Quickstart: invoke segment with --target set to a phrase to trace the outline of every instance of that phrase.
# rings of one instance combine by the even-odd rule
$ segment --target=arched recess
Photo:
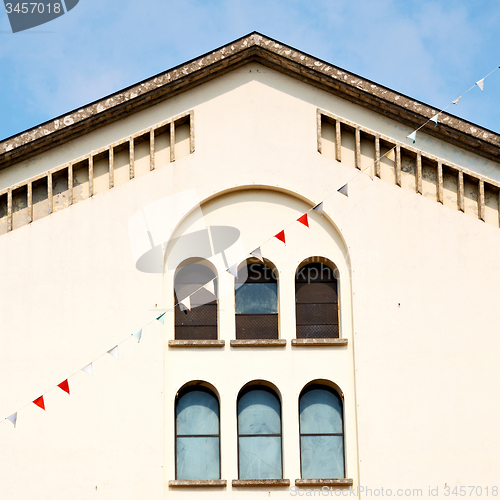
[[[190,258],[182,262],[178,267],[175,273],[174,286],[175,316],[175,340],[216,340],[218,336],[218,310],[216,269],[210,262],[205,259]]]
[[[273,263],[266,259],[262,262],[257,260],[249,259],[238,266],[238,277],[235,281],[235,307],[236,339],[279,339],[278,322],[278,272]]]
[[[297,268],[295,275],[296,330],[296,339],[319,338],[339,338],[339,308],[338,279],[339,273],[337,267],[329,260],[323,257],[311,257],[304,260]]]

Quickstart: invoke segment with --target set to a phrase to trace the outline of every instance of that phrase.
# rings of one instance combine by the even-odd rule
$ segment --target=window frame
[[[345,412],[344,403],[344,399],[342,391],[331,383],[320,381],[313,381],[305,386],[301,391],[299,395],[298,402],[299,435],[299,446],[300,468],[300,476],[302,480],[339,479],[346,479],[346,461],[345,438],[345,420],[344,416]],[[302,447],[302,436],[339,436],[339,434],[342,438],[343,477],[339,478],[308,478],[304,477],[303,472]],[[318,389],[333,393],[338,397],[341,403],[342,415],[342,433],[321,433],[303,434],[301,427],[301,413],[300,405],[302,397],[310,391]]]
[[[279,284],[279,276],[276,266],[265,258],[264,262],[253,259],[249,259],[242,262],[238,267],[238,278],[235,278],[234,283],[234,299],[235,321],[235,339],[240,341],[251,340],[273,340],[280,339],[280,326],[279,322],[280,310],[280,304],[279,295],[280,291]],[[273,283],[273,279],[276,285],[276,313],[236,313],[236,297],[237,285],[240,284],[239,288],[244,285]],[[242,338],[238,336],[238,318],[249,317],[276,317],[276,336],[262,338],[253,336],[248,338]],[[249,274],[248,268],[253,265],[263,266],[269,270],[272,276],[272,281],[259,281],[252,283],[248,281],[248,277],[245,281],[240,282],[242,270],[246,268],[245,277]]]
[[[298,265],[295,271],[294,280],[295,319],[295,340],[306,341],[312,341],[320,339],[325,339],[325,341],[331,341],[337,339],[338,342],[342,338],[341,329],[341,312],[340,289],[340,278],[338,269],[336,265],[328,259],[321,257],[314,256],[304,260]],[[334,280],[320,281],[316,283],[330,283],[335,282],[335,293],[337,298],[336,302],[311,303],[297,302],[297,284],[302,283],[303,282],[297,281],[297,276],[305,267],[316,264],[328,268],[334,277]],[[305,304],[326,305],[332,305],[336,304],[336,309],[335,313],[336,317],[337,336],[321,337],[310,337],[298,336],[298,329],[302,326],[316,326],[313,324],[308,323],[304,325],[298,323],[298,315],[297,306]],[[318,324],[318,326],[330,326],[335,327],[335,323],[326,323],[322,324]],[[314,284],[306,282],[306,284]]]
[[[219,311],[218,288],[218,271],[211,266],[209,261],[203,258],[191,258],[180,263],[175,272],[173,282],[174,312],[174,340],[177,341],[215,341],[219,340]],[[214,299],[209,302],[195,306],[195,308],[207,306],[211,307],[215,307],[215,339],[211,338],[193,338],[187,339],[178,337],[178,326],[184,327],[184,325],[178,325],[177,322],[180,314],[190,314],[192,311],[183,311],[178,303],[177,286],[178,288],[178,275],[185,269],[193,265],[197,265],[205,267],[213,276],[212,280],[214,287]],[[200,325],[185,325],[195,329],[199,327],[214,327],[214,325]],[[202,288],[205,283],[200,283],[198,288]],[[180,285],[189,285],[189,283],[180,283]],[[196,290],[193,294],[197,293],[202,290]],[[193,283],[193,285],[198,285],[198,283]],[[207,291],[205,293],[211,293]]]
[[[179,437],[189,438],[190,437],[218,437],[219,463],[218,471],[219,472],[217,480],[221,480],[221,422],[220,399],[216,390],[202,382],[195,382],[193,383],[189,383],[183,386],[176,394],[174,402],[174,455],[175,481],[211,481],[206,479],[186,480],[178,480],[178,451],[177,442]],[[199,391],[207,393],[214,397],[217,402],[218,408],[218,434],[204,435],[199,434],[193,435],[178,435],[177,428],[177,410],[180,399],[188,393],[194,391]]]
[[[278,390],[271,386],[261,382],[257,382],[248,384],[242,388],[238,394],[236,402],[236,419],[237,441],[237,458],[238,480],[241,480],[240,467],[240,437],[254,437],[258,436],[265,437],[267,436],[272,437],[280,437],[280,454],[281,478],[276,478],[279,480],[284,478],[283,457],[283,429],[282,406],[281,396]],[[240,434],[239,427],[239,404],[242,397],[253,390],[263,390],[270,393],[278,400],[280,413],[279,415],[280,421],[280,430],[279,434]],[[248,478],[243,480],[248,480],[265,481],[269,479]]]

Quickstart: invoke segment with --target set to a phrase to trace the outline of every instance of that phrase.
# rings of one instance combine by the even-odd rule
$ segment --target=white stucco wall
[[[0,418],[19,410],[17,429],[1,421],[0,498],[87,499],[186,498],[289,497],[288,489],[231,489],[230,481],[237,478],[235,401],[239,389],[249,380],[263,378],[277,385],[283,400],[284,478],[299,479],[297,397],[305,382],[325,377],[340,385],[346,396],[346,447],[347,473],[357,487],[422,488],[426,497],[428,487],[469,485],[494,486],[499,466],[498,404],[500,343],[494,329],[500,318],[496,301],[500,270],[496,253],[500,240],[500,230],[383,181],[360,174],[350,166],[320,155],[316,148],[316,111],[318,107],[400,140],[410,132],[387,119],[261,66],[253,64],[0,173],[1,188],[42,172],[185,111],[195,110],[196,153],[0,237],[1,304],[0,309]],[[95,362],[93,377],[78,370],[153,319],[172,302],[169,275],[139,273],[134,266],[127,225],[134,213],[155,201],[194,187],[209,223],[240,227],[246,251],[252,250],[325,197],[325,219],[313,215],[310,230],[296,223],[287,232],[287,246],[273,239],[261,249],[280,271],[280,335],[288,341],[286,348],[231,349],[228,342],[234,337],[232,296],[221,298],[220,338],[227,341],[224,349],[171,349],[166,344],[173,336],[173,320],[148,326],[139,345],[132,337],[120,345],[120,361],[106,354]],[[175,490],[167,486],[173,475],[173,397],[185,381],[206,379],[221,393],[222,449],[222,478],[229,480],[227,489]],[[298,262],[313,254],[328,256],[341,269],[342,335],[350,340],[347,348],[293,348],[293,275]],[[493,178],[499,178],[498,166],[430,138],[421,138],[426,150]],[[57,388],[46,395],[46,412],[28,403],[75,372],[70,379],[71,397]],[[348,199],[334,191],[350,179]]]

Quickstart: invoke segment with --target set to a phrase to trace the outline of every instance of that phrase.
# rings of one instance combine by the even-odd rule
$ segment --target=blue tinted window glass
[[[270,314],[277,313],[277,283],[245,283],[235,289],[235,300],[236,314]]]
[[[300,428],[301,434],[322,433],[342,433],[342,407],[340,397],[336,394],[327,390],[316,389],[306,392],[300,399]]]
[[[343,446],[343,440],[342,436],[323,436],[301,436],[301,463],[302,477],[309,479],[336,479],[344,477]]]
[[[238,406],[238,428],[239,434],[280,434],[281,425],[280,424],[280,404],[278,398],[270,392],[263,390],[251,390],[245,394],[239,399]]]
[[[214,437],[177,437],[177,480],[197,480],[220,479],[219,468],[219,436]]]
[[[219,432],[219,409],[218,402],[214,395],[204,391],[193,390],[183,395],[178,401],[176,417],[177,421],[177,435],[201,435],[212,434],[217,435]]]
[[[239,479],[282,479],[281,460],[281,436],[252,436],[250,437],[239,437]]]

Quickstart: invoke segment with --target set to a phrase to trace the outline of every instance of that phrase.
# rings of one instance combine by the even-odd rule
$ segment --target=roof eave
[[[76,138],[90,131],[114,122],[132,113],[138,112],[253,61],[258,62],[271,68],[349,100],[384,115],[412,128],[419,128],[423,121],[435,115],[439,110],[343,70],[257,33],[252,33],[247,36],[179,66],[34,128],[0,142],[0,170]],[[449,114],[441,113],[438,128],[430,124],[423,128],[427,134],[497,162],[500,157],[500,135]]]

